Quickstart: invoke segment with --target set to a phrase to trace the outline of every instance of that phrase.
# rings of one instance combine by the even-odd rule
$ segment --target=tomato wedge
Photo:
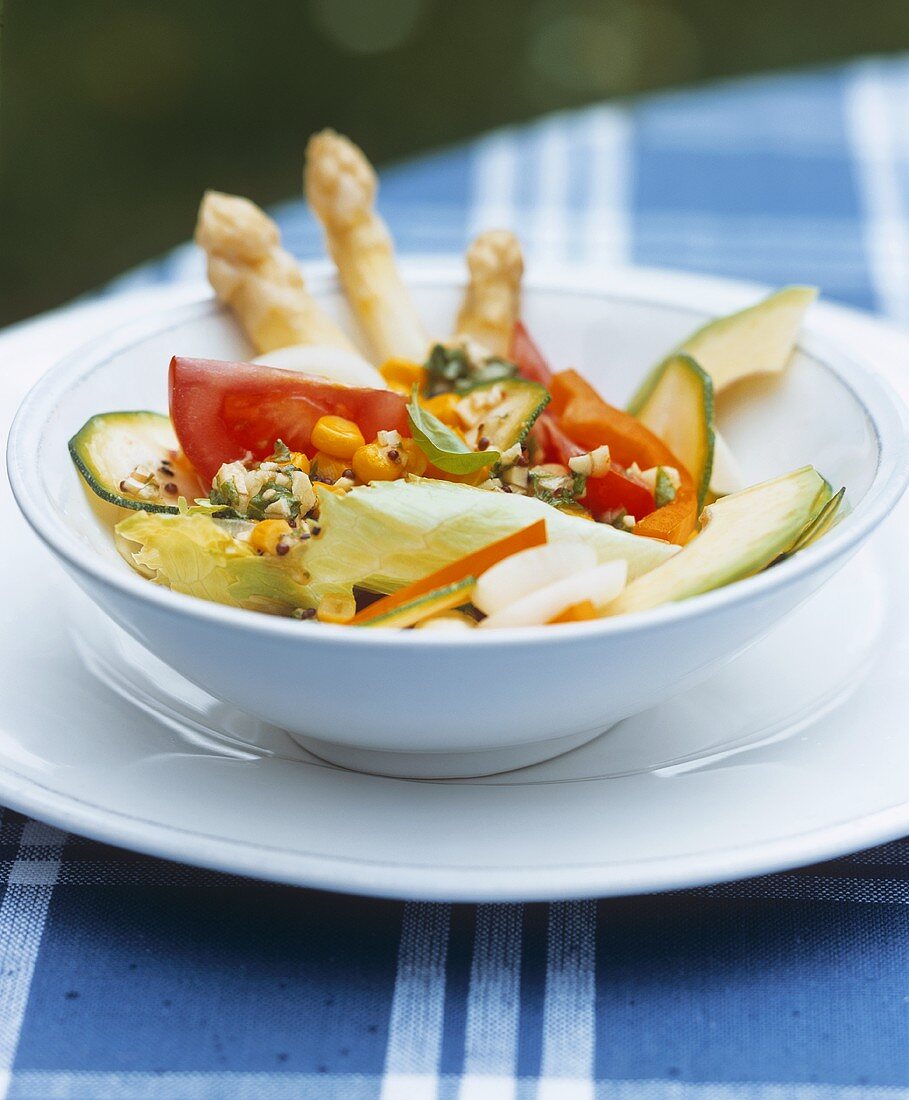
[[[514,327],[509,354],[509,359],[516,364],[521,374],[529,380],[537,382],[548,387],[552,377],[552,372],[546,360],[530,336],[526,328],[521,322],[517,321]]]
[[[170,413],[178,440],[189,461],[204,479],[211,479],[222,463],[250,457],[260,460],[272,453],[276,439],[282,439],[291,449],[312,454],[311,433],[316,421],[323,415],[339,415],[357,423],[367,442],[375,439],[379,430],[396,430],[409,436],[405,398],[391,391],[342,386],[305,374],[249,363],[175,357],[171,360],[169,381]]]
[[[654,498],[647,485],[620,468],[613,466],[605,476],[588,478],[582,503],[598,518],[604,513],[623,509],[628,514],[638,520],[654,511],[656,506]]]
[[[584,448],[575,443],[559,426],[556,420],[545,409],[533,426],[530,434],[542,453],[541,461],[548,463],[556,463],[567,466],[570,458],[585,453]]]

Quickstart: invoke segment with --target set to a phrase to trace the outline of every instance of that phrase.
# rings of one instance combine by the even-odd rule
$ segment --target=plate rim
[[[909,830],[909,800],[775,840],[686,855],[512,868],[467,868],[449,865],[374,863],[347,857],[292,852],[287,849],[217,837],[164,822],[148,821],[65,793],[5,767],[0,770],[0,800],[11,809],[85,837],[152,856],[253,879],[383,898],[468,902],[539,901],[585,897],[602,897],[706,887],[813,863],[904,836]],[[671,285],[681,278],[693,293],[721,293],[743,299],[767,289],[760,284],[661,269],[577,265],[578,278],[616,277],[627,271]],[[886,339],[906,342],[907,334],[886,320],[850,307],[821,302],[815,308],[847,330],[873,329]],[[156,288],[162,299],[176,305],[193,303],[203,284]],[[109,299],[122,308],[125,298],[151,299],[149,287]],[[59,312],[33,322],[33,327],[51,327],[59,320]],[[89,302],[69,310],[104,312],[103,303]],[[8,334],[0,334],[0,347],[23,331],[21,325]],[[306,269],[327,269],[321,262]],[[888,382],[886,370],[877,371]]]
[[[652,857],[571,864],[546,864],[523,868],[406,864],[289,851],[276,846],[230,840],[105,808],[71,795],[65,795],[6,768],[0,774],[0,798],[7,807],[77,835],[153,857],[261,881],[385,899],[467,903],[533,902],[623,896],[711,887],[813,864],[904,837],[909,831],[909,801],[780,839],[676,857]],[[20,781],[21,787],[7,783],[7,775]],[[373,777],[384,782],[403,782],[385,777]]]

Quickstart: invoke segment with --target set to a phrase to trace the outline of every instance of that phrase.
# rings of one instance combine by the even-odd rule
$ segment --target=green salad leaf
[[[621,558],[627,560],[631,577],[639,576],[670,558],[678,549],[665,542],[633,535],[560,511],[533,497],[492,492],[457,483],[415,478],[355,488],[345,495],[319,492],[321,536],[307,543],[306,560],[314,588],[323,585],[357,585],[369,591],[387,594],[541,519],[545,519],[549,542],[583,542],[593,547],[600,562]]]
[[[670,558],[678,549],[665,542],[632,535],[561,512],[539,500],[515,494],[494,493],[461,484],[413,478],[358,487],[343,495],[318,490],[320,533],[296,545],[285,556],[258,555],[238,537],[252,526],[244,520],[218,520],[203,514],[161,514],[138,512],[116,526],[117,547],[132,567],[158,583],[187,594],[233,606],[286,615],[315,605],[327,595],[350,595],[355,587],[384,595],[544,518],[550,543],[583,542],[595,549],[599,561],[626,559],[631,577],[639,576]]]
[[[457,434],[436,417],[421,406],[418,399],[418,388],[414,385],[412,399],[407,406],[407,411],[413,438],[431,463],[441,470],[456,474],[468,474],[494,464],[500,458],[500,452],[496,450],[472,451]]]
[[[311,606],[313,601],[301,544],[282,557],[260,556],[246,543],[232,536],[252,525],[241,521],[219,522],[204,514],[161,514],[137,512],[115,526],[117,548],[132,566],[156,582],[177,591],[227,605],[288,616],[295,608]],[[170,520],[174,522],[162,523],[155,520]]]

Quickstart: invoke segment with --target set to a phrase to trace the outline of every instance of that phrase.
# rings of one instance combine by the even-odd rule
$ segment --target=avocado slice
[[[702,508],[710,484],[715,443],[713,389],[711,378],[689,354],[676,354],[667,359],[661,367],[659,377],[635,415],[648,428],[664,442],[672,453],[685,467],[691,475],[698,492],[698,508]]]
[[[675,351],[692,356],[711,377],[715,394],[743,378],[756,373],[780,373],[790,359],[805,312],[818,296],[817,288],[807,286],[789,286],[777,291],[753,306],[707,323],[687,338]],[[636,415],[659,379],[663,364],[661,363],[650,373],[629,404],[629,411]]]
[[[781,556],[780,560],[790,557],[811,545],[829,531],[848,509],[845,503],[845,486],[836,493],[830,497],[812,521],[807,525],[791,548]]]
[[[95,415],[69,440],[68,447],[72,460],[85,482],[96,495],[109,503],[128,509],[176,514],[179,496],[193,500],[203,492],[199,479],[182,454],[169,417],[163,414],[147,411],[122,411]],[[147,472],[151,478],[144,484],[129,477],[137,470]]]
[[[609,615],[640,611],[707,592],[759,572],[790,550],[824,509],[830,499],[830,486],[813,467],[808,466],[721,499],[706,508],[701,518],[701,532],[674,557],[650,572],[634,580],[606,610]]]
[[[477,579],[471,576],[451,584],[437,588],[391,610],[366,621],[362,626],[369,627],[381,627],[402,629],[416,625],[436,613],[448,610],[468,602]]]

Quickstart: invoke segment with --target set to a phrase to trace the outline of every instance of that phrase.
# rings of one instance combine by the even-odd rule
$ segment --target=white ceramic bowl
[[[583,743],[619,720],[688,687],[759,638],[835,573],[891,510],[907,484],[907,419],[898,399],[867,367],[838,353],[809,322],[793,363],[783,378],[749,382],[720,399],[719,423],[752,482],[812,463],[835,485],[846,484],[852,512],[818,544],[770,571],[713,593],[644,613],[598,622],[451,637],[420,632],[360,631],[329,625],[314,626],[199,601],[155,586],[129,570],[90,507],[67,456],[66,441],[92,413],[121,408],[166,408],[166,370],[171,354],[240,359],[253,354],[231,318],[206,296],[199,301],[125,327],[68,357],[41,380],[24,401],[9,437],[9,471],[16,498],[28,521],[73,578],[109,616],[164,661],[216,696],[286,729],[319,755],[340,764],[387,774],[433,776],[484,774],[536,762]],[[702,320],[754,300],[743,289],[676,275],[628,271],[598,276],[550,268],[529,273],[524,317],[556,368],[577,365],[614,403],[624,402],[649,366]],[[444,336],[450,329],[461,287],[461,263],[426,259],[406,264],[409,283],[430,330]],[[334,314],[348,322],[334,279],[322,265],[307,272],[312,289]]]

